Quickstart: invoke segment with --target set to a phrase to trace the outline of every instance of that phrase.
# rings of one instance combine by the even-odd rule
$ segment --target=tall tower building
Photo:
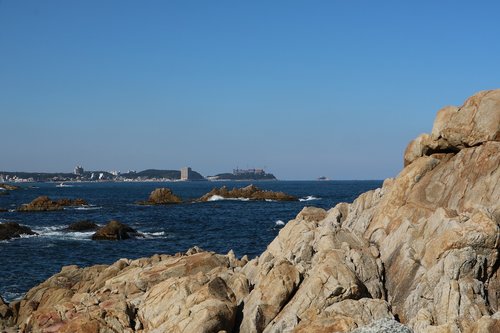
[[[185,167],[180,170],[181,172],[181,180],[188,180],[190,179],[191,169],[190,167]]]

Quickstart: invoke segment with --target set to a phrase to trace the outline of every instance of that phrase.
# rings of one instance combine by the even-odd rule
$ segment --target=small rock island
[[[147,201],[141,201],[137,204],[144,205],[162,205],[177,204],[182,202],[182,199],[174,194],[169,188],[158,188],[152,191]]]
[[[271,200],[274,201],[295,201],[299,200],[295,197],[287,194],[283,192],[278,192],[263,190],[253,185],[249,185],[243,188],[234,188],[230,190],[225,186],[219,188],[215,188],[197,200],[202,202],[206,201],[210,201],[216,199],[245,199],[259,201]]]
[[[25,204],[18,208],[18,211],[23,212],[32,212],[51,211],[55,211],[62,210],[66,207],[88,206],[88,204],[85,200],[81,199],[69,199],[65,198],[53,201],[47,196],[40,196],[35,199],[29,203]]]

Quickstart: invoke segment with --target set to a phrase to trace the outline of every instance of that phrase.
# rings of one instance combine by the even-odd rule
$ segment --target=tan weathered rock
[[[144,205],[165,205],[181,203],[182,199],[174,194],[173,193],[170,188],[158,188],[151,192],[151,193],[147,201],[143,201],[139,202],[139,204]]]
[[[0,320],[7,321],[13,315],[12,311],[2,298],[0,295]],[[1,329],[1,325],[0,327]]]
[[[275,192],[261,189],[253,185],[249,185],[243,188],[234,188],[230,190],[225,186],[218,188],[214,188],[208,193],[199,198],[198,201],[209,201],[216,197],[220,197],[226,199],[237,199],[260,200],[293,201],[297,201],[297,198],[282,192]]]
[[[70,199],[64,198],[54,201],[49,198],[50,197],[45,196],[41,196],[36,198],[29,203],[25,204],[18,208],[18,211],[23,212],[30,212],[53,211],[62,210],[66,207],[71,206],[84,206],[88,204],[85,200],[81,199]]]
[[[471,147],[487,141],[500,141],[500,90],[481,91],[465,101],[464,105],[459,108],[455,107],[445,107],[438,112],[432,131],[432,138],[435,140],[442,138],[449,142],[451,146],[462,147]]]
[[[151,288],[144,296],[144,300],[138,313],[138,318],[143,325],[145,331],[154,332],[217,332],[221,330],[231,331],[234,326],[236,311],[235,296],[227,286],[224,280],[218,277],[211,278],[201,273],[185,277],[165,280]]]
[[[281,310],[288,301],[291,296],[296,290],[301,281],[300,275],[296,268],[288,261],[284,260],[275,263],[260,273],[257,284],[248,297],[244,299],[245,306],[243,312],[243,320],[240,329],[240,333],[251,332],[262,332],[268,324]]]
[[[363,298],[359,300],[346,300],[333,304],[317,314],[313,313],[310,315],[310,319],[301,320],[299,324],[293,329],[293,333],[322,332],[349,332],[359,327],[367,325],[377,320],[384,319],[394,319],[391,313],[389,304],[385,301],[377,299]]]
[[[232,331],[235,319],[238,299],[228,285],[232,286],[238,291],[240,300],[248,294],[248,283],[242,273],[234,273],[233,269],[241,266],[231,266],[228,257],[193,248],[189,255],[159,256],[134,260],[122,259],[109,266],[102,265],[85,268],[74,266],[64,267],[61,272],[29,291],[20,304],[16,322],[20,327],[20,332],[133,332],[139,330],[155,332],[173,332],[185,330],[196,332],[217,332],[221,330]],[[233,264],[240,265],[240,260],[235,260]]]
[[[395,180],[386,181],[377,202],[369,208],[355,201],[342,225],[378,245],[386,270],[386,285],[394,313],[414,327],[416,332],[429,332],[440,327],[445,330],[454,328],[459,320],[464,327],[498,310],[499,283],[498,278],[498,264],[500,209],[500,143],[498,137],[500,106],[500,96],[499,91],[481,93],[467,101],[463,107],[458,109],[448,108],[438,114],[432,137],[425,134],[409,145],[404,159],[410,162]],[[439,149],[431,146],[432,140],[445,140],[454,150],[438,153],[433,152]]]
[[[0,183],[0,189],[2,189],[8,191],[12,191],[20,189],[20,187],[18,186],[13,185],[4,183]]]

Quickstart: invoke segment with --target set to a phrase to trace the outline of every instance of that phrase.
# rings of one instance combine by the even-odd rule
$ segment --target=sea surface
[[[0,212],[0,222],[11,221],[28,226],[40,235],[24,237],[7,241],[0,241],[0,295],[8,301],[20,298],[31,288],[61,270],[61,266],[72,265],[87,266],[97,264],[109,264],[121,258],[137,258],[149,256],[157,253],[172,254],[185,251],[194,246],[224,254],[233,249],[238,258],[246,254],[251,258],[261,254],[283,226],[297,215],[304,206],[314,206],[328,209],[340,202],[351,202],[361,193],[381,186],[383,181],[269,181],[253,183],[262,189],[282,191],[300,198],[298,202],[262,202],[235,200],[222,200],[199,203],[189,202],[208,192],[214,187],[227,186],[231,188],[248,186],[251,182],[171,182],[167,183],[149,182],[137,182],[67,183],[62,187],[55,183],[34,183],[22,184],[22,189],[0,197],[0,208],[10,209],[10,212]],[[102,226],[113,219],[119,220],[144,234],[144,238],[119,241],[91,241],[92,232],[66,232],[62,230],[70,224],[82,220],[91,220]],[[62,211],[48,212],[16,212],[15,208],[42,195],[48,195],[51,199],[68,198],[83,198],[89,203],[89,207],[69,208]],[[147,199],[151,191],[159,187],[168,187],[188,203],[166,206],[142,206],[135,203]]]

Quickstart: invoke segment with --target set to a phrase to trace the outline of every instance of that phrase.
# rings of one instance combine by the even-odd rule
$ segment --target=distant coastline
[[[274,181],[278,179],[272,173],[267,173],[262,169],[234,169],[232,173],[221,173],[214,176],[205,177],[188,167],[177,170],[168,170],[148,169],[141,171],[129,171],[122,173],[115,171],[85,171],[82,166],[77,166],[73,173],[61,172],[30,172],[0,171],[0,183],[7,182],[19,183],[24,182],[55,182],[59,183],[70,182],[103,182],[107,181],[116,182],[139,182],[156,181],[160,182],[193,181]]]

